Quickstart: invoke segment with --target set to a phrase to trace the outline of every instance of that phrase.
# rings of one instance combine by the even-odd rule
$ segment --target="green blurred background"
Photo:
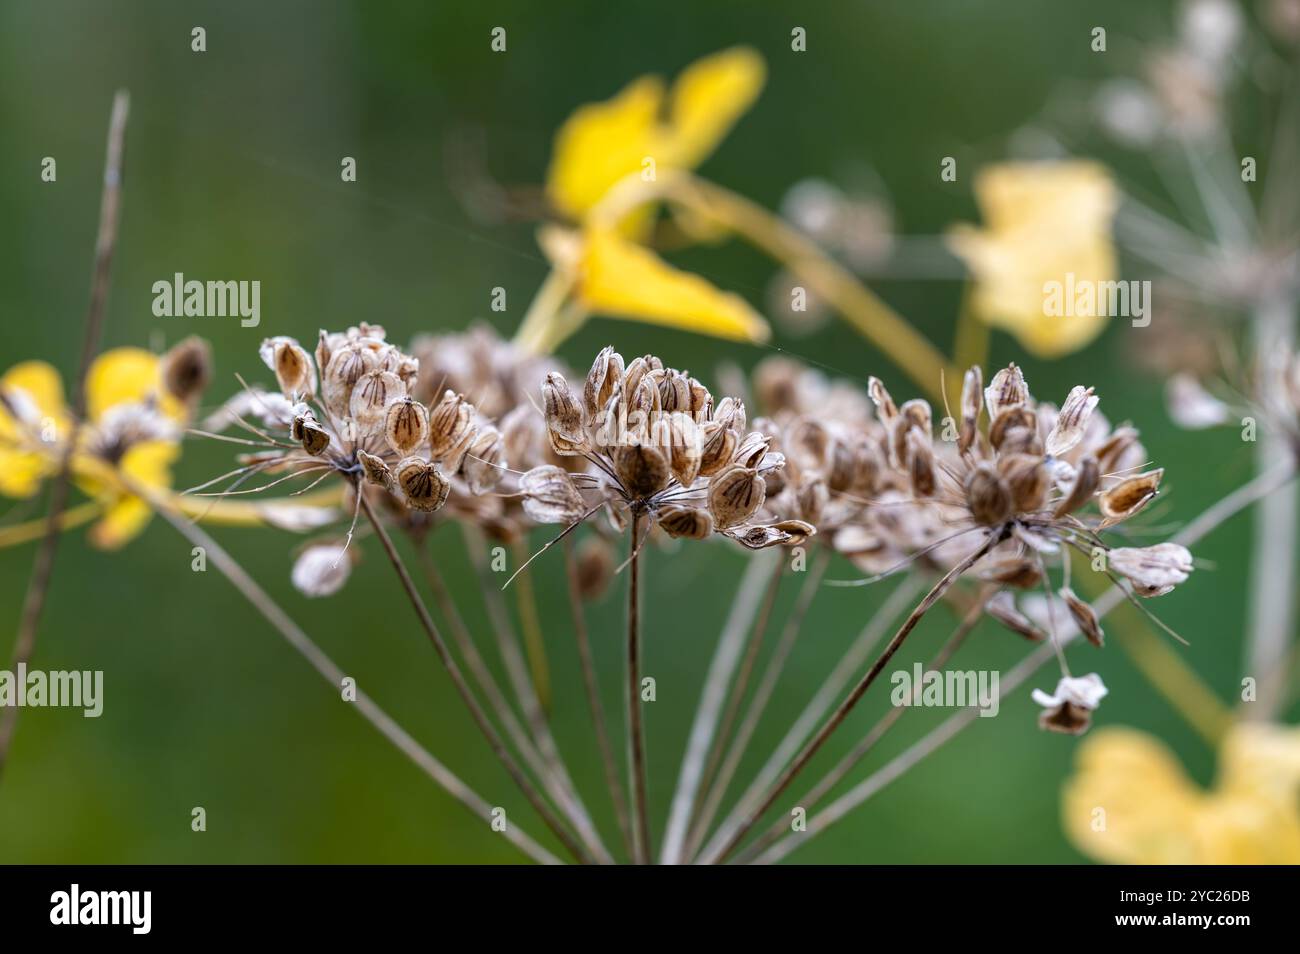
[[[9,0],[0,6],[0,367],[38,357],[72,373],[85,309],[109,98],[118,86],[132,92],[125,208],[104,345],[169,343],[196,332],[213,341],[218,369],[213,399],[232,392],[234,373],[266,378],[255,351],[262,337],[377,320],[401,343],[420,330],[462,328],[476,318],[512,330],[545,271],[528,222],[488,227],[470,221],[450,188],[443,158],[448,136],[480,130],[490,171],[505,183],[541,183],[553,131],[577,104],[610,95],[643,71],[671,75],[700,55],[741,42],[763,51],[771,71],[765,92],[703,172],[773,208],[793,182],[869,163],[888,185],[901,231],[929,235],[974,215],[970,171],[1001,156],[1007,136],[1036,117],[1055,90],[1124,69],[1122,54],[1091,54],[1090,27],[1141,41],[1168,29],[1170,6],[1117,0],[1050,5],[1037,0],[788,4],[759,2],[551,3],[134,3]],[[433,786],[331,692],[216,572],[190,572],[190,544],[158,520],[123,552],[96,553],[77,531],[64,539],[34,667],[105,670],[105,712],[94,721],[73,710],[25,710],[0,796],[0,862],[507,862],[520,855]],[[1036,709],[1023,691],[793,859],[805,862],[1079,862],[1059,826],[1058,792],[1077,743],[1035,728]],[[463,777],[539,838],[544,834],[470,725],[374,545],[340,596],[311,602],[288,585],[293,536],[270,530],[217,529],[220,539],[372,696]],[[649,558],[646,666],[660,693],[647,712],[654,830],[660,834],[700,685],[744,558],[733,548],[714,545]],[[1073,383],[1096,385],[1108,416],[1139,422],[1152,458],[1168,468],[1165,519],[1187,519],[1250,475],[1249,451],[1231,430],[1188,437],[1168,424],[1158,379],[1134,369],[1131,331],[1118,325],[1087,351],[1051,365],[1029,360],[1006,336],[994,336],[994,361],[1021,360],[1037,395],[1059,399]],[[1239,683],[1248,519],[1238,517],[1197,549],[1210,567],[1160,603],[1163,617],[1192,640],[1185,657],[1227,699]],[[556,559],[534,564],[556,689],[556,734],[599,821],[610,831]],[[875,590],[824,590],[756,741],[769,748],[883,596]],[[1169,741],[1202,782],[1212,775],[1213,755],[1114,648],[1074,650],[1112,689],[1098,722],[1139,726]],[[606,342],[628,355],[652,350],[708,380],[723,359],[749,367],[769,353],[635,324],[595,320],[561,351],[577,367]],[[194,277],[261,280],[262,326],[245,330],[234,320],[153,318],[151,283],[180,270]],[[773,342],[860,381],[874,372],[904,396],[914,389],[853,332],[834,322],[816,336]],[[888,281],[875,287],[945,349],[962,289],[957,281]],[[772,264],[734,242],[677,258],[762,307]],[[621,586],[589,612],[608,708],[618,712]],[[7,657],[34,548],[0,551],[1,647]],[[987,625],[960,656],[965,667],[1007,668],[1026,651],[1014,636]],[[444,532],[438,555],[480,634],[486,627],[456,533]],[[184,487],[227,469],[228,447],[190,443],[176,479]],[[949,713],[916,710],[867,762],[873,768]],[[842,753],[885,708],[885,692],[858,710],[830,748]],[[932,653],[951,623],[941,618],[922,628],[900,663]],[[959,158],[959,182],[940,183],[937,164],[945,154]],[[488,312],[490,288],[507,288],[509,312]],[[357,157],[358,183],[339,181],[340,157]],[[508,53],[489,52],[489,30],[507,27]],[[1094,144],[1128,178],[1145,169]],[[41,157],[57,157],[58,183],[39,181]],[[789,51],[793,25],[807,28],[808,52]],[[207,53],[190,52],[191,27],[207,28]],[[205,807],[209,830],[192,833],[190,810]],[[1129,264],[1123,278],[1151,277]]]

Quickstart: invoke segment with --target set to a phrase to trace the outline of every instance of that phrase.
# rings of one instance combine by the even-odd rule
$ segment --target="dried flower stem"
[[[172,509],[158,494],[149,497],[164,518],[194,545],[202,547],[212,563],[248,601],[322,677],[337,692],[346,675],[216,541],[194,523]],[[359,688],[354,703],[355,710],[429,777],[469,810],[489,824],[493,822],[493,806],[468,786],[424,748]],[[560,864],[559,859],[534,841],[515,824],[510,824],[503,832],[507,839],[532,859],[542,864]],[[148,495],[148,491],[141,488],[141,495]]]
[[[523,573],[516,578],[516,598],[523,643],[531,677],[542,713],[547,714],[551,709],[551,686],[549,668],[531,574]],[[516,565],[522,565],[528,558],[527,547],[517,543],[513,548]]]
[[[687,857],[695,857],[730,785],[783,671],[785,663],[802,631],[803,622],[817,592],[824,574],[830,563],[832,551],[827,547],[818,548],[817,557],[798,594],[796,604],[788,618],[777,646],[769,660],[744,719],[700,816],[700,820],[687,851]]]
[[[599,687],[582,600],[578,585],[578,571],[570,541],[566,538],[563,545],[569,596],[575,636],[588,704],[591,714],[606,780],[619,828],[629,857],[634,856],[634,844],[627,806],[619,776],[616,759],[610,737],[606,715],[600,698]]]
[[[895,705],[891,708],[861,740],[820,780],[797,801],[799,805],[809,811],[823,800],[875,746],[898,721],[907,710],[906,706]],[[987,588],[985,593],[973,602],[948,639],[926,665],[926,671],[940,671],[961,647],[982,619],[987,601],[994,594],[995,588]],[[756,859],[766,847],[776,841],[787,829],[786,820],[778,818],[772,826],[735,858],[737,864],[747,864]],[[914,699],[918,701],[923,687],[913,686]]]
[[[707,859],[705,863],[715,863],[725,860],[752,827],[790,785],[854,708],[918,623],[944,594],[954,581],[986,554],[1003,536],[990,533],[984,543],[950,569],[931,589],[905,620],[885,649],[811,740],[807,743],[785,771],[714,857]]]
[[[477,700],[443,639],[392,540],[361,488],[357,488],[360,505],[395,571],[420,622],[434,649],[476,724],[487,740],[492,751],[538,814],[570,853],[582,863],[590,863],[594,860],[573,837],[514,759]]]
[[[1300,518],[1296,489],[1288,484],[1263,498],[1255,513],[1248,610],[1245,673],[1256,678],[1257,700],[1244,711],[1248,717],[1269,721],[1278,717],[1283,696],[1278,680],[1272,677],[1285,660],[1295,623],[1294,588],[1296,576],[1297,522]],[[1269,368],[1278,349],[1289,352],[1296,341],[1292,328],[1294,304],[1282,298],[1262,302],[1256,311],[1254,326],[1258,368]],[[1256,449],[1257,470],[1262,474],[1297,452],[1282,438],[1266,430],[1260,434]]]
[[[863,628],[822,685],[818,689],[736,803],[705,847],[703,854],[712,854],[736,829],[747,811],[754,805],[761,794],[773,781],[837,699],[858,670],[864,665],[871,650],[885,634],[887,628],[919,594],[922,580],[917,574],[907,574],[898,584]]]
[[[978,719],[979,709],[971,707],[954,714],[880,769],[871,774],[812,818],[802,839],[789,832],[755,861],[760,864],[769,864],[780,860],[807,841],[808,837],[822,833]],[[1284,462],[1250,481],[1217,502],[1184,527],[1172,540],[1185,546],[1191,546],[1233,516],[1292,480],[1296,471],[1292,462]],[[1057,657],[1051,646],[1039,646],[1000,680],[999,695],[1001,700],[1021,685],[1040,668]],[[1099,620],[1126,599],[1120,587],[1114,586],[1093,604]]]
[[[722,764],[724,750],[730,755],[733,747],[727,744],[732,741],[731,734],[767,629],[785,566],[785,559],[776,562],[767,587],[757,620],[751,634],[733,687],[709,756],[701,782],[701,790],[705,795],[699,811],[693,820],[687,840],[685,857],[691,857],[706,831],[730,778],[721,779],[716,775]]]
[[[58,470],[51,487],[44,535],[36,555],[25,597],[13,651],[11,669],[15,670],[31,660],[53,572],[58,543],[63,527],[62,517],[71,489],[72,466],[80,424],[86,409],[85,381],[99,345],[106,307],[112,264],[118,233],[125,132],[129,111],[129,94],[121,90],[114,95],[107,137],[106,156],[90,296],[78,373],[72,388],[72,415]],[[18,719],[19,707],[13,704],[0,712],[0,779],[3,774]]]
[[[663,864],[679,864],[685,861],[684,844],[706,758],[726,695],[726,688],[738,662],[746,634],[757,612],[759,603],[774,562],[780,559],[780,555],[770,551],[763,551],[750,557],[734,598],[706,677],[677,780],[660,858]]]
[[[549,777],[553,780],[568,814],[591,851],[601,863],[612,863],[613,859],[604,846],[589,814],[568,773],[527,669],[517,635],[511,623],[509,611],[498,588],[490,578],[486,546],[481,535],[466,525],[465,541],[476,569],[485,605],[507,673]]]
[[[647,798],[644,729],[642,721],[640,694],[640,659],[639,584],[640,570],[639,547],[643,518],[639,513],[633,521],[630,543],[626,653],[627,676],[626,691],[627,718],[626,726],[632,812],[634,819],[633,855],[636,864],[647,864],[649,859],[650,839]]]

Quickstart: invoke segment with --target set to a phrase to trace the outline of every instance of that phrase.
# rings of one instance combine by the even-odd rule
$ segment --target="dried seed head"
[[[958,451],[964,454],[973,444],[978,433],[978,419],[983,403],[983,391],[982,372],[979,366],[974,366],[966,371],[963,382],[960,409],[962,417],[958,440]]]
[[[1076,386],[1071,391],[1061,408],[1045,443],[1045,452],[1050,456],[1056,457],[1064,454],[1076,446],[1083,439],[1089,419],[1100,401],[1091,388]]]
[[[211,348],[205,340],[196,336],[191,336],[179,342],[162,356],[160,374],[164,390],[189,407],[193,406],[206,388],[210,380],[212,367]]]
[[[450,491],[450,482],[434,464],[417,457],[408,457],[399,462],[396,471],[396,482],[405,495],[407,503],[414,509],[426,512],[435,512],[445,504]]]
[[[984,461],[971,470],[966,479],[964,488],[967,507],[976,523],[987,526],[995,526],[1004,522],[1011,516],[1013,503],[1010,491],[993,466]]]
[[[617,353],[612,346],[606,346],[597,356],[587,377],[584,388],[584,404],[588,415],[592,418],[599,416],[619,386],[625,370],[622,356]]]
[[[661,507],[658,512],[658,524],[670,537],[692,539],[705,539],[713,532],[714,524],[713,519],[707,511],[674,504]]]
[[[522,507],[529,518],[538,523],[555,523],[570,524],[582,517],[586,509],[581,496],[568,473],[558,466],[542,465],[525,472],[519,480],[519,488],[522,495]]]
[[[1008,629],[1032,641],[1042,641],[1045,637],[1043,631],[1017,609],[1014,599],[1009,591],[1001,590],[985,603],[985,612]]]
[[[672,475],[668,461],[664,454],[654,447],[640,443],[618,446],[611,457],[615,472],[625,492],[635,500],[646,500],[666,487]]]
[[[358,460],[361,465],[365,478],[369,483],[391,491],[395,485],[393,475],[385,462],[379,457],[360,449],[357,453]]]
[[[380,425],[385,421],[385,414],[388,404],[399,400],[405,396],[405,387],[398,376],[391,372],[376,369],[367,373],[360,378],[353,389],[350,400],[350,413],[353,420],[362,428],[367,431]]]
[[[1027,404],[1029,397],[1028,389],[1021,369],[1013,363],[995,374],[985,392],[985,401],[991,420],[995,421],[1005,411],[1011,408],[1022,407]]]
[[[561,456],[576,456],[587,449],[588,443],[584,428],[584,420],[582,408],[572,395],[564,377],[556,372],[550,372],[542,383],[543,407],[548,433],[553,450]]]
[[[493,426],[483,426],[477,433],[470,445],[461,465],[461,470],[472,494],[479,495],[489,492],[498,485],[503,473],[503,444],[500,433]]]
[[[1150,547],[1140,548],[1114,548],[1107,553],[1107,560],[1111,569],[1133,582],[1137,594],[1146,597],[1162,595],[1187,579],[1193,569],[1192,554],[1184,547],[1174,543],[1162,543]]]
[[[717,528],[725,529],[746,521],[765,501],[765,481],[755,470],[738,464],[732,464],[711,479],[708,490],[708,507]]]
[[[1163,472],[1161,468],[1124,479],[1100,495],[1099,508],[1108,526],[1130,518],[1146,507],[1157,494]]]
[[[322,383],[322,397],[327,410],[338,419],[349,415],[352,392],[360,378],[377,367],[378,361],[373,351],[352,342],[332,352]]]
[[[1054,517],[1059,518],[1075,511],[1086,504],[1093,496],[1099,483],[1099,466],[1096,459],[1090,455],[1080,459],[1075,469],[1075,475],[1068,494],[1058,505],[1054,512]]]
[[[430,412],[428,422],[431,458],[435,461],[444,460],[462,446],[471,430],[473,407],[461,396],[448,389],[438,404],[434,405]]]
[[[411,455],[429,436],[429,424],[428,413],[424,406],[408,396],[389,403],[385,411],[384,427],[386,440],[391,448],[400,456]]]
[[[1097,615],[1090,605],[1081,600],[1070,587],[1063,587],[1058,591],[1079,629],[1091,644],[1099,648],[1104,645],[1104,634],[1099,622]]]

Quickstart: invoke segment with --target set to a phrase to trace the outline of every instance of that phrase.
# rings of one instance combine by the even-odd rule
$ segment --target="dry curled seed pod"
[[[430,412],[428,424],[431,456],[434,461],[440,461],[452,453],[454,449],[461,445],[471,428],[472,406],[460,395],[448,389],[438,404],[434,405]]]
[[[1010,591],[1001,590],[985,603],[985,612],[1008,629],[1032,641],[1042,641],[1045,637],[1043,631],[1017,609]]]
[[[683,412],[676,412],[666,419],[662,419],[654,426],[653,445],[667,450],[672,476],[684,487],[690,487],[698,475],[701,461],[701,446],[700,428],[689,415]]]
[[[714,423],[702,426],[703,440],[699,472],[700,476],[713,476],[733,461],[739,442],[739,436],[735,431],[722,425]]]
[[[877,416],[883,423],[888,424],[892,423],[899,413],[898,407],[881,381],[872,375],[868,382],[868,394],[877,409]]]
[[[365,479],[370,483],[388,490],[392,490],[395,484],[393,475],[385,462],[379,457],[360,449],[357,454],[358,461],[361,465]]]
[[[1035,512],[1043,507],[1049,489],[1050,479],[1047,468],[1042,458],[1034,455],[1015,455],[999,459],[998,469],[1010,492],[1014,511],[1022,514]]]
[[[1128,519],[1145,508],[1156,495],[1163,473],[1163,468],[1126,478],[1100,495],[1099,508],[1109,525]]]
[[[815,530],[809,525],[795,519],[769,525],[743,525],[723,530],[724,535],[752,550],[764,549],[774,546],[796,546],[802,544]]]
[[[472,494],[479,495],[492,491],[500,480],[503,472],[503,447],[500,433],[492,426],[485,426],[476,433],[461,464],[461,471]]]
[[[315,370],[310,357],[297,341],[290,337],[279,336],[264,340],[258,352],[265,364],[275,373],[279,387],[284,395],[291,398],[315,393]]]
[[[412,454],[429,436],[428,412],[422,404],[407,396],[389,403],[385,411],[384,427],[386,439],[389,445],[398,455],[405,456]]]
[[[985,392],[985,401],[991,420],[995,421],[1005,411],[1011,408],[1022,407],[1027,403],[1029,396],[1028,389],[1021,369],[1013,363],[995,374]]]
[[[802,483],[796,492],[797,509],[802,519],[814,525],[820,522],[826,507],[829,502],[829,490],[825,480],[819,477],[815,477]]]
[[[967,476],[964,489],[967,507],[976,523],[986,526],[996,526],[1007,520],[1012,515],[1012,497],[1009,489],[993,467],[981,461]]]
[[[1068,495],[1059,503],[1054,512],[1054,516],[1059,518],[1077,510],[1088,502],[1096,490],[1100,480],[1100,472],[1097,460],[1091,456],[1086,456],[1080,459],[1075,470],[1075,477]]]
[[[1107,560],[1110,568],[1131,581],[1142,596],[1162,595],[1188,578],[1193,568],[1192,556],[1185,547],[1174,543],[1163,543],[1144,548],[1114,548],[1107,553]]]
[[[1099,401],[1092,388],[1076,386],[1071,391],[1061,408],[1045,443],[1045,452],[1050,456],[1060,456],[1075,447],[1083,438],[1090,418]]]
[[[438,469],[434,464],[417,457],[408,457],[399,463],[396,470],[396,482],[403,492],[407,502],[412,508],[425,512],[433,512],[438,510],[446,503],[450,490],[450,482]]]
[[[322,384],[322,397],[328,411],[338,419],[349,415],[351,398],[354,387],[363,375],[377,368],[377,359],[373,351],[354,344],[345,346],[332,353]]]
[[[522,507],[529,518],[538,523],[571,523],[581,518],[586,509],[582,498],[568,473],[561,468],[553,465],[541,465],[528,471],[521,476],[519,486],[522,497]]]
[[[642,500],[647,499],[666,487],[671,477],[671,470],[665,455],[655,448],[640,443],[618,446],[611,457],[615,471],[624,490],[633,499]]]
[[[351,418],[366,430],[384,422],[386,408],[389,403],[405,396],[405,387],[397,376],[391,372],[376,369],[363,375],[354,386],[350,399]]]
[[[724,529],[742,523],[755,513],[765,500],[765,481],[755,470],[734,463],[711,479],[708,490],[708,507],[717,528]]]
[[[1058,591],[1079,629],[1091,644],[1099,648],[1104,645],[1104,634],[1096,614],[1092,607],[1083,601],[1068,587],[1063,587]]]
[[[584,405],[589,416],[593,418],[599,416],[619,386],[624,370],[623,358],[610,346],[606,346],[597,356],[586,379],[584,387]]]
[[[705,539],[713,532],[714,526],[713,519],[707,511],[678,505],[667,505],[658,510],[658,525],[672,538]]]
[[[550,372],[543,381],[542,390],[544,415],[548,433],[553,450],[561,456],[575,456],[586,450],[588,443],[584,428],[584,420],[582,408],[572,396],[565,378],[557,372]]]
[[[1036,416],[1028,409],[1022,406],[1016,406],[1007,409],[993,419],[989,432],[989,442],[996,449],[1001,451],[1009,436],[1020,430],[1036,435],[1038,424]]]
[[[309,413],[296,416],[291,427],[291,435],[300,442],[304,450],[312,456],[319,456],[329,447],[331,439],[329,432],[314,419]]]
[[[936,480],[934,458],[931,442],[914,427],[908,433],[906,456],[908,463],[909,478],[913,493],[916,497],[931,497],[936,491]]]
[[[211,349],[207,342],[197,336],[191,336],[178,343],[166,352],[161,359],[161,377],[164,389],[175,398],[188,405],[194,404],[210,382],[212,364]]]

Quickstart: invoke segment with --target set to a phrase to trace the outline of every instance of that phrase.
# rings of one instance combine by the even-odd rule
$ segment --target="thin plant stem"
[[[726,758],[704,804],[687,850],[687,858],[696,855],[730,785],[783,671],[785,663],[802,629],[804,620],[831,560],[831,549],[821,547],[801,587],[791,614],[787,619],[777,646],[769,660]]]
[[[574,814],[575,810],[567,790],[545,762],[533,740],[524,729],[478,649],[450,592],[427,547],[417,547],[421,567],[441,613],[446,620],[453,639],[473,678],[515,747],[536,778],[540,779],[553,800],[577,826]]]
[[[35,558],[24,600],[12,656],[11,670],[16,671],[31,660],[53,573],[58,544],[63,528],[63,514],[71,491],[73,460],[76,450],[80,425],[86,410],[85,381],[100,344],[120,217],[125,132],[129,111],[129,94],[121,89],[114,96],[110,115],[97,236],[95,245],[90,298],[83,334],[80,364],[72,389],[72,414],[58,469],[50,490],[45,530]],[[16,704],[0,710],[0,775],[2,779],[17,723],[19,708]]]
[[[690,857],[702,838],[729,780],[719,780],[718,773],[724,762],[724,753],[731,754],[732,734],[748,685],[768,628],[785,567],[785,560],[781,559],[775,564],[762,602],[757,620],[748,641],[742,660],[707,761],[701,783],[701,792],[706,793],[703,802],[697,803],[701,809],[692,821],[686,845],[686,857]]]
[[[750,557],[734,598],[707,673],[679,772],[660,856],[661,864],[685,863],[684,851],[687,829],[698,793],[704,765],[722,707],[725,702],[726,688],[741,654],[745,637],[755,616],[774,562],[781,556],[768,550]]]
[[[592,863],[594,859],[571,834],[512,756],[476,698],[441,635],[390,536],[359,486],[356,490],[362,508],[395,572],[429,640],[476,724],[487,740],[490,748],[537,813],[570,853],[582,863]]]
[[[549,774],[557,783],[576,827],[595,856],[603,863],[612,863],[613,859],[603,845],[587,810],[568,773],[525,663],[518,636],[511,623],[510,614],[499,589],[490,581],[486,547],[480,534],[466,525],[465,541],[476,569],[484,602],[508,676],[539,752]]]
[[[724,861],[737,846],[752,827],[782,794],[807,765],[833,733],[844,721],[915,627],[958,577],[982,558],[1004,535],[990,533],[984,543],[955,565],[936,583],[905,620],[881,654],[819,730],[794,759],[781,776],[746,819],[723,845],[715,857],[705,863]]]
[[[907,710],[908,706],[895,704],[840,761],[807,792],[796,803],[806,811],[811,811],[848,775],[898,721]],[[994,592],[991,587],[986,593],[973,602],[948,639],[933,656],[926,666],[927,671],[940,671],[961,647],[982,619],[987,602]],[[786,830],[786,820],[778,818],[768,830],[736,856],[735,863],[746,864],[756,859],[766,847],[776,841]],[[913,704],[919,704],[922,686],[918,683],[913,689]]]
[[[524,573],[517,576],[516,589],[516,598],[524,649],[534,687],[543,713],[549,714],[551,707],[551,687],[550,672],[532,578],[530,574]],[[516,564],[521,564],[528,559],[527,547],[517,543],[514,548]]]
[[[155,498],[154,502],[162,516],[194,545],[202,547],[208,559],[244,597],[285,639],[336,692],[347,676],[331,659],[284,611],[214,539],[194,523]],[[493,806],[462,781],[422,746],[361,690],[357,689],[353,705],[358,713],[431,779],[472,812],[490,825],[494,822]],[[560,860],[524,833],[518,825],[511,823],[502,831],[506,838],[529,857],[541,864],[561,864]]]
[[[648,864],[650,841],[647,796],[645,744],[640,695],[641,650],[640,643],[640,570],[639,545],[640,529],[644,519],[639,513],[633,521],[630,545],[626,641],[626,684],[625,688],[627,712],[626,728],[632,814],[634,819],[634,859],[637,864]]]
[[[598,682],[585,614],[579,589],[577,567],[570,542],[567,538],[563,544],[568,594],[571,607],[574,631],[588,705],[592,718],[606,780],[617,821],[629,857],[634,857],[634,844],[632,830],[604,708],[601,702]]]
[[[823,832],[927,757],[979,718],[979,709],[969,707],[954,714],[884,766],[868,776],[808,821],[807,832],[788,833],[755,861],[759,864],[770,864],[780,860],[814,836]],[[1217,502],[1184,527],[1171,541],[1186,546],[1191,546],[1235,515],[1292,480],[1294,476],[1294,465],[1288,461],[1260,474]],[[1002,700],[1042,667],[1056,658],[1053,647],[1041,645],[999,680],[999,696]],[[1092,605],[1099,620],[1126,599],[1121,587],[1113,586]]]
[[[884,635],[892,622],[901,615],[920,593],[921,584],[919,575],[909,574],[902,579],[863,628],[822,685],[818,689],[708,842],[701,854],[710,855],[735,831],[748,811],[817,726],[819,721],[832,706],[857,672],[866,664],[869,653]]]

